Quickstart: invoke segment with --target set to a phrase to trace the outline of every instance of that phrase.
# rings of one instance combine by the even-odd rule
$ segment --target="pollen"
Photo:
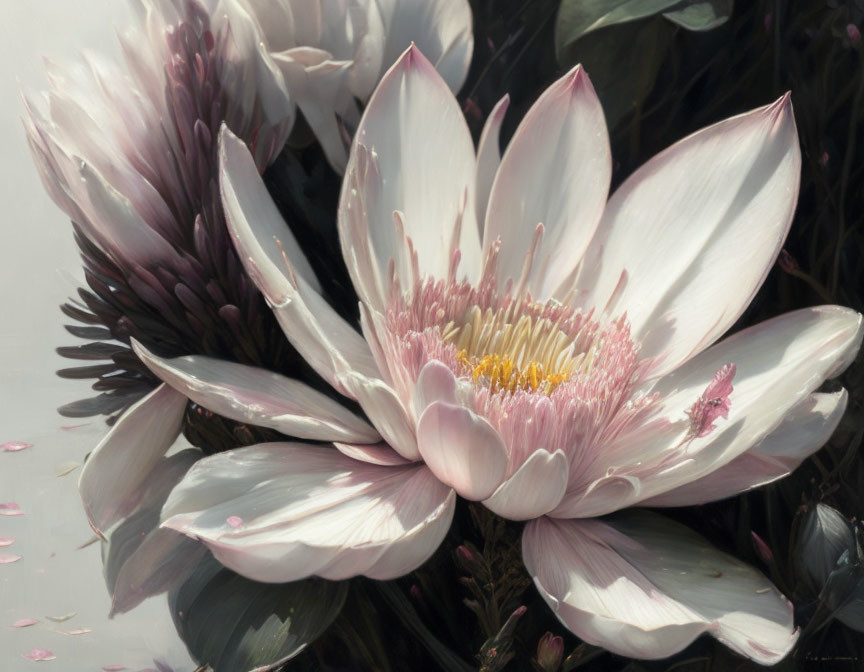
[[[488,386],[492,392],[514,393],[519,390],[548,394],[573,377],[590,372],[599,344],[596,329],[577,329],[574,335],[572,319],[565,324],[554,315],[550,315],[539,306],[522,306],[517,315],[514,307],[482,310],[475,306],[470,310],[460,327],[451,321],[442,331],[443,339],[456,347],[456,359],[475,384]]]

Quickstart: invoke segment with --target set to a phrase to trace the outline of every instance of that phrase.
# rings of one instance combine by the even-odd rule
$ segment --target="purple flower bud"
[[[861,35],[859,30],[857,26],[853,23],[849,23],[846,27],[846,33],[849,39],[851,45],[856,48],[860,45],[861,41]]]
[[[755,531],[751,531],[751,538],[757,554],[766,565],[772,564],[774,558],[773,553],[770,548]]]

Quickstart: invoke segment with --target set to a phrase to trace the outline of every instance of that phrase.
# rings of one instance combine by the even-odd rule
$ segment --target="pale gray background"
[[[131,672],[153,667],[155,657],[182,671],[194,669],[172,626],[164,596],[152,599],[129,614],[108,621],[109,598],[101,576],[98,544],[79,551],[75,548],[92,536],[78,501],[77,480],[80,470],[58,478],[57,466],[81,461],[105,430],[99,419],[72,430],[60,427],[88,422],[60,418],[55,407],[86,395],[87,384],[60,380],[52,372],[71,363],[55,355],[52,348],[77,341],[64,331],[58,305],[75,290],[74,279],[80,277],[79,264],[68,221],[44,193],[32,164],[21,124],[21,90],[34,93],[46,87],[42,56],[63,62],[84,48],[117,55],[114,28],[127,25],[130,14],[125,0],[0,0],[0,189],[2,193],[2,222],[0,226],[0,443],[16,440],[31,442],[35,447],[19,453],[0,453],[0,502],[18,501],[27,514],[21,517],[0,517],[0,537],[15,537],[16,543],[0,552],[24,557],[20,562],[0,565],[0,671],[9,672],[32,670],[97,671],[108,665],[125,665]],[[50,649],[57,660],[36,663],[19,657],[33,648]],[[39,618],[41,623],[25,629],[11,629],[10,623],[25,617]],[[77,612],[77,616],[63,623],[53,623],[45,617]],[[55,631],[93,628],[91,633],[71,637]]]

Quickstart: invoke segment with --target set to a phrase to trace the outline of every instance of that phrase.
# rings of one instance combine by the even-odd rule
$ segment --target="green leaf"
[[[348,583],[311,579],[285,584],[263,584],[246,579],[225,568],[211,557],[207,557],[183,584],[169,594],[169,603],[177,630],[193,657],[202,665],[209,664],[215,672],[245,672],[258,668],[268,668],[279,665],[296,655],[325,631],[342,609],[348,589]]]
[[[562,66],[569,67],[581,62],[592,82],[602,103],[607,123],[610,129],[638,106],[653,89],[657,74],[665,58],[675,32],[674,26],[660,17],[655,17],[649,20],[630,23],[590,33],[578,41],[569,45],[559,57]]]
[[[699,0],[687,3],[684,7],[664,13],[665,17],[686,29],[693,31],[708,31],[720,26],[728,20],[733,10],[735,0]]]
[[[559,62],[562,62],[562,54],[571,45],[584,36],[601,28],[632,21],[653,16],[681,4],[681,0],[562,0],[556,20],[555,33],[555,44]]]

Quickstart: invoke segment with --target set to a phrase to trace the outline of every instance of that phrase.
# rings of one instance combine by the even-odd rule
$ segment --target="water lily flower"
[[[261,369],[199,356],[165,359],[136,344],[138,355],[167,386],[216,413],[303,439],[332,441],[334,446],[287,442],[266,443],[205,457],[194,464],[166,499],[161,526],[199,540],[227,567],[258,581],[285,582],[308,577],[394,579],[427,560],[447,533],[457,495],[525,525],[521,552],[537,589],[564,625],[584,640],[636,658],[671,656],[706,631],[753,661],[772,664],[787,654],[797,638],[791,605],[760,572],[711,547],[703,538],[660,515],[628,507],[684,506],[722,499],[783,477],[828,440],[846,407],[846,392],[818,393],[816,388],[850,363],[862,341],[861,315],[838,306],[824,306],[788,313],[715,342],[735,323],[765,279],[790,227],[798,191],[800,155],[789,96],[691,135],[664,151],[630,176],[607,201],[612,163],[603,113],[587,74],[579,66],[551,85],[527,113],[501,157],[497,138],[508,99],[493,109],[476,153],[466,123],[445,81],[414,46],[388,72],[370,100],[354,138],[338,213],[342,249],[360,301],[362,334],[354,330],[316,291],[318,284],[297,248],[284,244],[288,231],[260,179],[252,155],[227,129],[221,132],[221,191],[229,226],[246,270],[267,298],[290,342],[335,390],[360,404],[369,422],[303,384]],[[134,472],[89,460],[81,488],[89,511],[112,509]],[[137,445],[136,460],[158,462],[167,441]],[[147,424],[127,415],[113,431],[147,432]],[[99,489],[112,480],[114,495]]]
[[[223,122],[251,147],[260,172],[278,156],[295,121],[298,104],[337,166],[347,158],[343,127],[337,128],[337,115],[356,126],[356,97],[365,102],[382,72],[412,40],[434,49],[443,72],[457,88],[466,75],[472,50],[471,13],[466,0],[267,0],[135,0],[139,21],[120,39],[125,61],[121,66],[91,53],[72,66],[48,64],[50,87],[45,106],[28,100],[25,125],[34,159],[47,192],[75,225],[92,294],[82,295],[89,311],[77,304],[64,307],[66,314],[93,327],[70,327],[71,332],[87,339],[129,341],[129,337],[172,345],[174,352],[194,352],[206,342],[222,354],[228,353],[208,331],[220,330],[246,341],[250,351],[266,351],[255,339],[278,331],[256,289],[246,278],[228,238],[218,194],[217,138]],[[63,348],[60,354],[77,359],[113,361],[61,372],[71,378],[99,376],[100,397],[69,405],[63,412],[73,416],[114,413],[153,389],[153,379],[143,378],[128,347],[91,342],[83,347]],[[275,362],[287,358],[279,349]]]

